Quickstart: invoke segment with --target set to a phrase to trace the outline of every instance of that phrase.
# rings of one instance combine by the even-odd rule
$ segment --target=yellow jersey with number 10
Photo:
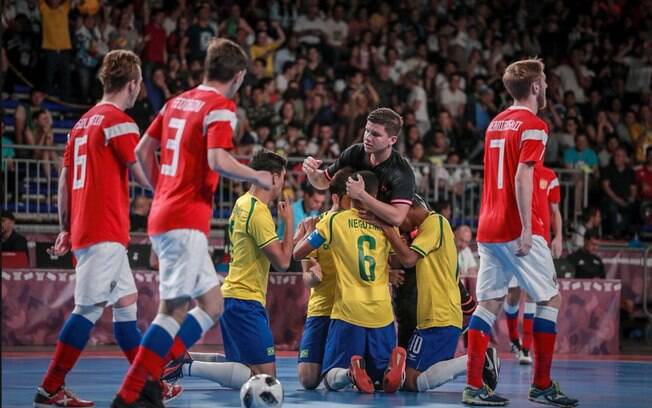
[[[336,272],[336,290],[331,319],[339,319],[355,325],[367,328],[378,328],[388,326],[394,319],[389,287],[388,260],[391,247],[382,230],[360,218],[355,208],[326,215],[317,225],[316,229],[325,241],[323,245],[330,245]]]

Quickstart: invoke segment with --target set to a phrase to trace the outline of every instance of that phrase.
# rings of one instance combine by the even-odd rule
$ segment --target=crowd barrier
[[[57,337],[66,317],[73,308],[73,301],[75,274],[70,270],[50,270],[17,269],[2,271],[2,346],[50,346],[56,343]],[[556,351],[560,353],[583,354],[614,354],[619,352],[619,312],[621,285],[620,280],[589,280],[559,279],[559,285],[564,300],[559,318]],[[297,350],[303,328],[309,291],[304,288],[300,273],[271,273],[266,306],[277,350]],[[137,270],[134,274],[139,293],[138,308],[138,325],[144,331],[156,314],[158,302],[158,272]],[[107,309],[92,333],[89,344],[114,344],[111,313]],[[494,328],[500,350],[509,351],[509,346],[505,333],[505,325],[501,318]],[[202,344],[219,346],[223,343],[218,328],[214,327],[201,340]],[[475,278],[466,278],[467,287],[474,293]]]

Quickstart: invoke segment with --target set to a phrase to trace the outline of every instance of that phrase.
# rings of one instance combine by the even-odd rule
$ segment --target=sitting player
[[[304,284],[311,289],[306,320],[300,346],[298,362],[299,381],[305,389],[315,389],[321,381],[321,371],[324,352],[335,294],[335,265],[331,250],[329,245],[323,245],[310,254],[310,260],[302,259],[303,276]],[[341,210],[340,202],[346,191],[346,182],[353,173],[350,169],[346,168],[337,172],[331,181],[329,188],[332,206],[330,210],[322,217],[328,217],[332,214]],[[305,229],[311,232],[315,228],[310,226]]]
[[[560,192],[559,181],[554,171],[542,165],[534,167],[534,180],[533,184],[534,192],[538,197],[539,202],[548,204],[548,211],[542,211],[541,218],[543,225],[544,237],[550,247],[554,258],[561,256],[563,243],[562,219],[559,207],[560,199]],[[521,293],[517,280],[514,276],[509,284],[509,288],[504,305],[504,309],[507,320],[508,332],[512,350],[520,364],[527,365],[532,364],[532,358],[530,354],[533,336],[533,324],[536,305],[526,293],[523,318],[523,343],[519,341],[518,324],[518,316]],[[552,225],[554,240],[550,238],[551,215],[554,221]]]
[[[462,307],[457,266],[457,252],[454,241],[454,234],[446,218],[434,212],[429,212],[421,197],[415,196],[412,206],[400,228],[401,232],[409,234],[417,228],[417,233],[409,248],[393,227],[378,221],[373,221],[381,226],[396,253],[392,258],[398,260],[405,267],[416,266],[417,291],[417,326],[409,342],[405,390],[423,392],[436,388],[466,372],[467,356],[454,357],[462,325]],[[487,351],[487,362],[484,374],[485,382],[492,388],[496,387],[498,366],[497,355],[493,348]]]
[[[320,221],[312,233],[298,244],[294,251],[294,259],[302,259],[315,249],[325,244],[330,246],[335,263],[337,288],[326,345],[322,370],[327,388],[334,390],[342,389],[352,383],[363,393],[374,393],[374,381],[383,381],[382,387],[386,393],[396,392],[400,387],[404,378],[406,352],[402,347],[396,347],[396,335],[391,300],[389,291],[388,264],[390,245],[381,229],[361,219],[358,211],[366,209],[358,202],[345,195],[340,201],[340,206],[345,210],[329,214]],[[374,197],[378,190],[378,178],[369,171],[359,171],[353,177],[363,182],[365,191]]]
[[[292,229],[285,229],[282,243],[278,238],[275,224],[268,206],[269,202],[279,197],[284,184],[287,160],[271,151],[263,150],[255,155],[249,164],[252,169],[269,171],[273,176],[273,186],[271,190],[266,190],[254,185],[237,200],[228,223],[231,246],[229,272],[221,288],[224,298],[224,311],[220,319],[220,327],[224,343],[225,359],[231,363],[203,361],[195,361],[187,354],[181,364],[172,363],[163,378],[172,379],[184,376],[198,377],[215,381],[226,387],[238,389],[254,374],[276,375],[274,343],[266,311],[264,307],[266,296],[270,263],[278,270],[286,270],[290,262],[293,244]],[[278,208],[279,217],[288,225],[293,225],[292,212],[286,202],[280,202]],[[231,375],[226,375],[225,370],[230,370]],[[233,363],[239,363],[234,368]]]

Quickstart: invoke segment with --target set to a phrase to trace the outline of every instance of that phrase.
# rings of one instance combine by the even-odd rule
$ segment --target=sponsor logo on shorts
[[[309,356],[309,350],[307,349],[303,349],[301,350],[300,351],[300,358],[308,358]]]
[[[275,355],[275,350],[274,346],[271,346],[267,348],[267,354],[268,356],[272,356]]]

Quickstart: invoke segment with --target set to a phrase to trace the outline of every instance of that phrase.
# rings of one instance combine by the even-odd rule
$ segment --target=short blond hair
[[[112,50],[104,58],[101,66],[99,70],[98,77],[103,86],[104,93],[113,93],[122,90],[130,81],[138,79],[140,74],[138,69],[141,63],[140,59],[134,52],[127,50]]]
[[[503,75],[502,80],[505,87],[511,96],[516,100],[521,100],[525,99],[530,95],[531,85],[541,80],[544,70],[544,65],[541,59],[537,58],[530,58],[532,59],[521,60],[511,63],[506,69]]]

